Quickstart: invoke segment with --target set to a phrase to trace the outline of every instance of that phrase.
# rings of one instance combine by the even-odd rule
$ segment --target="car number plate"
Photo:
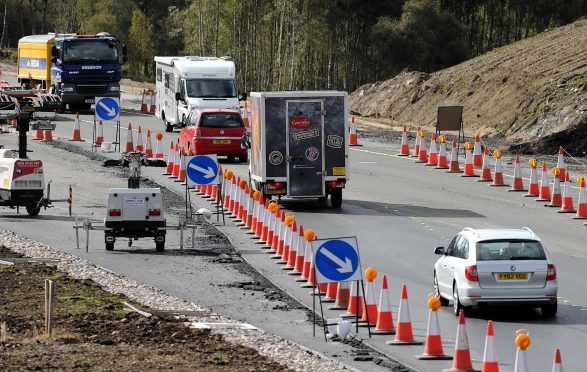
[[[91,103],[91,104],[95,103],[95,100],[93,99],[85,99],[85,103]]]
[[[266,194],[281,194],[283,191],[283,189],[270,189],[265,191]]]
[[[497,279],[501,281],[518,280],[528,280],[528,273],[497,273]]]
[[[213,140],[213,144],[230,144],[231,142],[231,140]]]

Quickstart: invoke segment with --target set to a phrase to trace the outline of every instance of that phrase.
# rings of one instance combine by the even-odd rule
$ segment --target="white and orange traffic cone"
[[[53,140],[52,131],[50,130],[45,130],[44,133],[44,142],[52,142]]]
[[[407,135],[407,125],[404,125],[402,135],[400,148],[400,152],[397,156],[409,156],[410,154],[409,145]]]
[[[97,132],[95,142],[95,147],[100,147],[103,142],[104,142],[103,125],[102,121],[100,120],[98,123]]]
[[[162,150],[162,141],[163,135],[160,131],[155,134],[156,142],[154,154],[154,158],[159,159],[163,159],[164,157]]]
[[[150,106],[149,111],[151,113],[155,113],[156,111],[156,97],[157,93],[156,91],[152,91],[151,98]]]
[[[419,132],[420,140],[420,144],[419,148],[418,159],[413,162],[417,163],[427,163],[428,159],[428,155],[427,153],[426,146],[425,131],[421,129]]]
[[[578,177],[579,191],[579,195],[577,205],[577,210],[576,215],[572,218],[579,219],[587,219],[587,194],[585,189],[586,185],[585,177],[583,176]]]
[[[142,129],[140,125],[139,124],[138,130],[136,150],[138,152],[144,152],[144,145],[142,133]]]
[[[185,182],[186,180],[186,169],[185,154],[183,149],[181,149],[180,154],[180,162],[178,178],[173,181],[178,182]]]
[[[407,286],[403,283],[400,302],[396,332],[394,340],[388,341],[387,340],[387,344],[394,345],[420,345],[424,343],[414,339],[413,334],[410,314],[409,307],[407,291]]]
[[[332,303],[335,302],[336,298],[337,290],[338,286],[338,282],[331,282],[327,284],[327,288],[323,300],[322,298],[322,302],[328,303]]]
[[[297,221],[294,220],[288,244],[289,248],[288,252],[287,257],[284,257],[284,261],[286,262],[286,266],[281,269],[283,270],[295,270],[295,262],[297,258],[297,253],[300,239],[297,226]]]
[[[360,316],[362,316],[364,308],[362,295],[360,289],[360,281],[352,281],[350,287],[350,294],[348,302],[347,312],[341,315],[342,318],[350,318]]]
[[[514,165],[514,179],[512,185],[512,187],[507,191],[513,192],[528,191],[524,188],[523,179],[521,175],[520,159],[519,155],[516,155]]]
[[[434,166],[438,165],[438,153],[436,141],[436,135],[434,132],[431,137],[431,139],[429,151],[428,162],[425,164],[428,166]]]
[[[482,156],[481,146],[480,137],[478,134],[475,138],[473,150],[473,164],[475,168],[481,168],[483,163]]]
[[[461,177],[479,177],[477,176],[479,175],[475,174],[474,167],[472,159],[473,157],[471,149],[472,146],[470,142],[465,142],[464,146],[465,152],[465,162],[463,174],[461,174]]]
[[[553,366],[552,371],[553,372],[563,372],[562,361],[561,355],[560,353],[560,349],[556,348],[558,349],[555,349]]]
[[[440,135],[439,138],[439,146],[438,161],[437,165],[434,169],[449,169],[449,167],[446,154],[446,138],[444,135]]]
[[[79,113],[76,113],[76,116],[74,122],[74,126],[72,135],[69,141],[82,141],[81,136],[81,130],[80,126]]]
[[[483,152],[482,161],[482,171],[481,176],[478,182],[492,182],[493,180],[489,163],[489,151],[488,147],[485,147]]]
[[[148,112],[148,107],[146,94],[146,90],[143,90],[141,105],[141,112],[146,113]]]
[[[561,209],[556,212],[560,213],[575,213],[576,211],[573,205],[573,198],[571,193],[570,180],[569,174],[567,171],[565,181],[563,185],[562,198],[562,202]]]
[[[517,348],[516,357],[514,367],[514,372],[530,372],[528,365],[526,354],[526,350],[531,342],[529,335],[529,330],[521,329],[515,332],[517,336],[515,340]]]
[[[564,158],[564,150],[562,146],[560,146],[559,149],[557,160],[557,165],[556,167],[560,170],[559,179],[564,182],[566,171],[566,166]]]
[[[528,165],[529,163],[530,169],[530,182],[528,190],[528,193],[523,196],[527,197],[538,197],[540,193],[540,188],[538,183],[536,171],[537,165],[538,164],[536,159],[530,159]]]
[[[450,164],[448,173],[460,173],[462,172],[459,165],[458,156],[458,150],[457,146],[456,139],[453,138],[451,150],[450,160]]]
[[[444,371],[447,371],[459,372],[464,371],[474,371],[471,360],[467,334],[465,322],[464,311],[460,309],[457,331],[456,343],[455,348],[452,368]]]
[[[175,146],[175,161],[172,176],[169,178],[178,178],[180,173],[181,165],[181,155],[178,143],[176,143]]]
[[[534,199],[537,201],[551,201],[550,186],[549,175],[547,169],[547,165],[544,161],[542,164],[542,172],[541,176],[539,194],[538,199]]]
[[[388,287],[387,276],[383,274],[382,285],[382,289],[381,289],[379,302],[377,315],[377,319],[375,329],[372,333],[377,334],[388,335],[392,335],[396,333],[395,328],[393,322],[393,316],[391,308],[391,304]]]
[[[145,154],[147,158],[151,158],[153,157],[153,153],[151,139],[151,135],[150,130],[147,130],[146,137],[146,141]]]
[[[482,368],[482,372],[499,372],[499,367],[496,353],[495,338],[494,333],[493,324],[490,319],[487,324],[486,339],[485,343],[483,361]]]
[[[44,139],[44,131],[41,129],[37,129],[36,132],[35,137],[34,135],[33,140],[39,140],[43,141]],[[13,120],[13,122],[16,122],[16,120]]]
[[[489,185],[492,186],[507,186],[504,182],[502,165],[501,164],[501,159],[502,155],[501,150],[497,149],[493,151],[493,156],[495,159],[495,167],[494,171],[493,182]]]
[[[310,241],[305,238],[305,247],[304,251],[305,253],[304,257],[302,274],[300,278],[295,281],[303,280],[308,284],[309,279],[310,281],[311,272],[313,272],[312,263],[312,259],[313,253]],[[312,229],[305,230],[304,237]],[[303,284],[301,288],[305,288]],[[313,283],[312,285],[309,287],[313,287]]]
[[[301,288],[313,288],[317,285],[316,278],[315,269],[313,259],[313,252],[312,247],[310,241],[313,240],[313,233],[311,229],[309,229],[305,232],[306,244],[306,252],[304,266],[304,271],[302,277],[306,274],[307,276],[307,282],[301,285]],[[309,237],[312,236],[312,239]]]
[[[417,359],[424,360],[451,360],[453,356],[445,355],[442,344],[441,333],[437,312],[441,305],[439,297],[432,297],[428,300],[429,314],[425,345],[423,354],[416,356]]]
[[[303,276],[304,263],[306,252],[306,247],[307,245],[304,236],[304,232],[303,225],[300,225],[299,232],[299,242],[294,270],[288,274],[292,275],[299,276]],[[301,277],[300,280],[297,279],[296,281],[301,281]]]
[[[421,138],[420,135],[420,128],[419,126],[416,130],[416,136],[415,138],[414,153],[409,155],[411,156],[409,157],[418,157],[419,155]]]
[[[135,151],[134,150],[133,138],[132,131],[132,127],[131,123],[129,123],[127,129],[127,139],[124,151],[126,153]]]
[[[330,310],[343,310],[347,309],[349,305],[350,293],[348,282],[339,282],[337,288],[336,298],[333,306],[329,307]]]
[[[173,171],[175,158],[174,160],[174,148],[173,141],[170,141],[170,148],[168,152],[168,157],[166,171],[161,175],[171,175]]]
[[[552,175],[554,176],[554,180],[552,185],[551,194],[550,204],[544,206],[551,207],[561,207],[562,203],[562,198],[560,182],[560,170],[555,166],[552,170]]]
[[[349,141],[349,145],[352,146],[360,146],[358,142],[358,138],[356,129],[355,118],[353,115],[351,118],[350,132]]]
[[[377,316],[378,312],[376,299],[375,296],[374,280],[376,277],[377,273],[375,269],[370,267],[366,269],[365,275],[367,279],[366,289],[365,296],[365,307],[366,311],[363,312],[361,320],[363,326],[369,325],[371,326],[375,326],[377,321]]]

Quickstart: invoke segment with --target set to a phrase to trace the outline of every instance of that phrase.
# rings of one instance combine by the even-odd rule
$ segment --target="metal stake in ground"
[[[53,321],[55,302],[55,294],[54,290],[55,288],[55,284],[53,281],[46,279],[45,282],[45,332],[52,338],[53,325]]]

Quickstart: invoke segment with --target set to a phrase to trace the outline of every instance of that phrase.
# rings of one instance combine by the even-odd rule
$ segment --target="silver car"
[[[437,247],[434,252],[441,256],[434,265],[434,289],[440,296],[442,305],[447,306],[452,300],[455,316],[462,309],[466,311],[472,306],[487,305],[524,305],[540,308],[544,317],[555,317],[557,310],[557,296],[558,286],[556,278],[556,268],[539,238],[531,229],[525,227],[521,229],[478,229],[466,228],[453,238],[447,248]]]

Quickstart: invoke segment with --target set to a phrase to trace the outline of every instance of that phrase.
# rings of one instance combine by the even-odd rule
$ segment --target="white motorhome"
[[[226,57],[221,58],[192,56],[180,57],[167,57],[157,56],[153,58],[156,63],[156,117],[162,119],[167,132],[171,132],[174,127],[180,128],[185,125],[185,120],[190,112],[194,109],[211,108],[226,108],[238,110],[239,106],[235,78],[235,64]]]

